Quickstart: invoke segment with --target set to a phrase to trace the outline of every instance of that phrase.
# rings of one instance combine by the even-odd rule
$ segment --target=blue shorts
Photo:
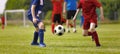
[[[33,23],[33,21],[32,15],[28,15],[28,19],[32,22],[34,26],[34,27],[38,27],[38,23],[42,22],[41,21],[41,20],[37,15],[36,18],[38,19],[36,23]]]

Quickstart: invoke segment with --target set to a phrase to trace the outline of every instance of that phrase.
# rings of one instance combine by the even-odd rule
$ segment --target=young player
[[[66,20],[67,18],[66,23],[66,28],[67,26],[66,30],[67,32],[71,32],[70,31],[69,25],[71,20],[75,14],[75,13],[77,9],[77,0],[65,0],[63,10],[64,15],[67,9],[67,16]],[[76,25],[75,22],[77,21],[73,21],[73,32],[76,32]]]
[[[44,31],[45,27],[44,29],[44,24],[41,20],[41,18],[39,18],[39,13],[41,12],[43,5],[43,0],[32,0],[31,3],[30,9],[29,9],[27,14],[28,16],[28,18],[33,24],[36,29],[34,33],[33,43],[32,41],[31,45],[39,45],[41,47],[46,47],[45,43],[44,42]],[[37,42],[38,38],[38,35],[40,39],[40,43]]]
[[[61,20],[62,10],[63,0],[51,0],[52,4],[53,4],[52,17],[52,22],[51,27],[53,35],[54,33],[54,29],[55,25],[61,24]]]
[[[77,15],[80,10],[81,7],[84,18],[83,31],[83,35],[86,36],[92,36],[94,39],[97,47],[98,47],[102,46],[100,45],[98,35],[96,30],[95,29],[97,26],[97,15],[95,10],[97,9],[95,8],[100,8],[101,18],[103,20],[104,20],[103,9],[100,2],[97,1],[99,0],[80,0],[80,2],[76,13],[73,19],[74,20],[75,20]],[[88,31],[89,28],[90,31]]]

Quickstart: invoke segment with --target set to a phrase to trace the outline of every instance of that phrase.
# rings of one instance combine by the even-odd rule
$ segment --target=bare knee
[[[91,28],[90,31],[90,32],[94,32],[95,30],[95,28]]]
[[[90,32],[94,32],[95,30],[95,23],[91,23],[90,26]]]
[[[40,22],[38,25],[39,29],[44,29],[44,26],[43,22]]]

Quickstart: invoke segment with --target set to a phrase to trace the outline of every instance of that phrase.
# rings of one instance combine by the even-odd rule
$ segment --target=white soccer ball
[[[57,25],[54,29],[54,34],[58,35],[59,36],[63,35],[65,32],[65,28],[61,25]]]

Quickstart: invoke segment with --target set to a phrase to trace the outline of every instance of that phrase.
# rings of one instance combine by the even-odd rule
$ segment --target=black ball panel
[[[63,27],[58,27],[59,30],[63,29],[61,28]]]
[[[59,36],[63,35],[63,33],[59,32],[61,33],[58,33]]]

